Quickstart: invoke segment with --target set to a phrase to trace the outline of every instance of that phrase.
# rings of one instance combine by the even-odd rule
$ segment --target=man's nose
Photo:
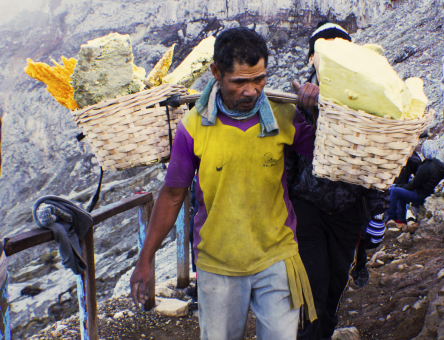
[[[248,97],[256,96],[258,92],[257,88],[256,88],[255,84],[251,83],[247,83],[245,86],[245,87],[243,90],[243,96]]]

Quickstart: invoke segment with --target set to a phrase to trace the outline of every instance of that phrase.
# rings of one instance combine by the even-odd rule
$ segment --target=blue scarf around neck
[[[262,91],[253,109],[248,112],[241,112],[228,109],[223,102],[219,87],[217,82],[213,77],[206,86],[201,96],[195,106],[197,110],[202,117],[202,125],[207,126],[211,126],[215,124],[217,115],[217,108],[229,117],[237,120],[246,119],[251,117],[258,112],[261,126],[261,132],[257,137],[262,137],[275,136],[279,134],[279,128],[268,99],[263,90]],[[210,105],[209,104],[210,97],[214,98],[215,102]],[[218,92],[214,95],[213,91],[217,91]]]

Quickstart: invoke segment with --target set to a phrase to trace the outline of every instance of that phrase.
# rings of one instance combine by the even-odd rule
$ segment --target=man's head
[[[211,66],[212,74],[219,83],[223,100],[225,104],[229,109],[247,112],[253,108],[266,82],[266,70],[268,59],[268,51],[265,40],[257,33],[245,27],[239,27],[224,31],[216,38],[214,50],[214,62]]]
[[[317,39],[326,39],[326,40],[330,39],[341,38],[347,40],[351,42],[351,38],[347,31],[340,26],[329,22],[327,19],[318,23],[317,28],[312,35],[309,42],[309,49],[308,58],[311,63],[313,63],[313,59],[315,52],[314,46]]]
[[[436,143],[434,141],[430,140],[426,140],[422,145],[421,147],[421,151],[425,159],[427,159],[431,160],[435,159],[438,151],[438,147]]]

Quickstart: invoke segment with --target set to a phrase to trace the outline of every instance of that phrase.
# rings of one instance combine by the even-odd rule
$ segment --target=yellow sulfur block
[[[317,63],[318,78],[320,83],[320,92],[323,97],[331,99],[355,110],[360,110],[380,116],[390,116],[394,119],[417,118],[423,115],[427,99],[424,94],[422,81],[412,80],[404,83],[390,65],[385,57],[379,54],[383,51],[376,45],[360,46],[342,39],[327,40],[323,39],[318,39],[315,44],[315,64]]]
[[[189,88],[209,67],[213,59],[215,37],[211,36],[202,40],[184,60],[173,72],[162,79],[162,83],[175,84],[180,84]]]
[[[162,82],[162,78],[166,76],[170,67],[172,63],[174,50],[176,44],[173,44],[165,53],[162,57],[156,64],[152,70],[149,74],[145,80],[149,82],[154,85],[152,86],[157,86],[161,84]]]
[[[413,77],[406,80],[405,83],[407,87],[412,95],[412,100],[409,107],[404,113],[405,118],[414,119],[420,117],[424,114],[428,101],[428,99],[424,93],[423,88],[424,84],[421,78]]]
[[[364,44],[363,47],[371,50],[381,55],[383,55],[382,54],[384,50],[382,46],[375,44]]]
[[[74,90],[71,85],[71,74],[72,74],[77,61],[73,58],[68,59],[62,56],[63,66],[52,60],[55,66],[52,67],[42,62],[35,62],[28,58],[27,60],[28,64],[24,69],[28,75],[38,80],[43,82],[47,85],[47,89],[60,104],[71,110],[75,110],[78,106],[73,97],[74,95]]]

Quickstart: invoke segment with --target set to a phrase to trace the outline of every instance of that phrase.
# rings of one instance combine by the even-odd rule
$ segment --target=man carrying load
[[[333,181],[327,178],[319,178],[314,175],[312,158],[308,158],[288,150],[286,155],[289,192],[290,198],[298,218],[297,236],[299,243],[299,251],[303,262],[306,267],[312,290],[318,319],[314,322],[306,323],[304,327],[298,334],[298,339],[315,340],[330,340],[338,321],[336,314],[342,294],[348,283],[350,270],[354,260],[355,250],[359,241],[363,224],[368,225],[382,224],[379,215],[385,211],[385,203],[384,196],[375,190],[370,191],[361,186],[340,181]],[[317,76],[319,56],[314,51],[315,42],[319,39],[331,40],[335,39],[351,41],[351,38],[343,28],[327,21],[321,21],[309,40],[309,61],[313,68],[313,72],[301,89],[309,83],[319,84]],[[316,126],[314,119],[318,114],[318,101],[312,107],[301,105],[303,116]],[[299,88],[299,83],[293,82],[294,89]],[[367,215],[371,216],[371,221],[367,221]],[[319,89],[315,88],[314,93],[319,93]]]
[[[164,186],[160,191],[154,208],[138,263],[131,278],[131,293],[135,304],[144,303],[147,298],[146,291],[148,286],[151,260],[162,241],[173,226],[189,186],[197,169],[196,196],[199,210],[194,220],[194,250],[198,274],[199,318],[202,339],[243,339],[250,305],[256,317],[258,339],[296,339],[300,305],[304,305],[308,317],[312,322],[316,317],[309,282],[298,252],[296,237],[296,217],[288,197],[284,164],[284,146],[310,158],[313,154],[314,132],[293,105],[270,102],[264,93],[268,52],[264,39],[253,31],[242,27],[224,31],[215,39],[214,62],[211,66],[213,76],[196,105],[179,123]]]

